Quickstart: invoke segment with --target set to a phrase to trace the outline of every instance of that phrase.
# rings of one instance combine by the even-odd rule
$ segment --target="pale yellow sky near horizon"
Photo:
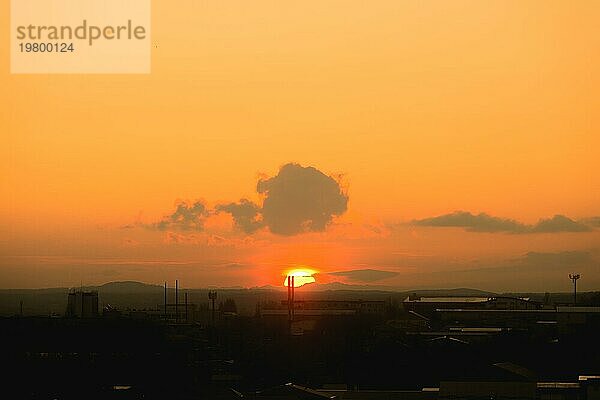
[[[324,270],[370,268],[409,271],[418,264],[422,274],[434,271],[437,265],[457,263],[470,269],[474,260],[494,259],[494,265],[530,252],[592,251],[593,256],[582,265],[594,272],[600,240],[598,232],[519,235],[469,233],[441,228],[401,228],[399,233],[372,237],[356,228],[351,238],[333,233],[282,238],[260,232],[251,237],[261,244],[233,244],[233,251],[196,249],[198,237],[173,245],[162,232],[118,229],[137,221],[149,224],[172,212],[176,199],[203,199],[210,205],[246,197],[259,202],[255,184],[262,173],[272,177],[288,161],[313,166],[327,174],[342,174],[349,195],[348,212],[335,223],[381,226],[465,210],[529,223],[561,213],[575,220],[600,215],[600,115],[600,3],[593,1],[432,1],[226,2],[181,0],[175,3],[152,2],[152,73],[148,75],[10,75],[8,45],[0,53],[0,172],[0,257],[1,286],[43,286],[45,282],[56,282],[49,261],[32,261],[16,269],[13,256],[61,256],[67,265],[103,257],[134,260],[157,259],[193,260],[200,264],[231,262],[251,265],[246,282],[259,283],[277,282],[282,265],[302,263]],[[181,272],[196,281],[234,282],[235,278],[217,269],[203,272]],[[112,275],[159,281],[169,272],[152,271]],[[434,262],[419,264],[394,253],[433,254]],[[410,276],[408,286],[435,284],[429,277]],[[0,6],[0,26],[9,27],[8,4]],[[92,273],[75,279],[102,280],[104,276]],[[8,29],[1,29],[0,42],[9,44]]]

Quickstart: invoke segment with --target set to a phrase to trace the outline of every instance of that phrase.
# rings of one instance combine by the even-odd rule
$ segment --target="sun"
[[[296,269],[288,271],[284,280],[283,286],[288,286],[288,277],[294,276],[294,287],[300,287],[304,285],[316,282],[315,278],[311,276],[317,272],[311,269],[306,269]]]

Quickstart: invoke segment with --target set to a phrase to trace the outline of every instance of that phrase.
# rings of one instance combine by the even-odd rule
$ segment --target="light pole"
[[[574,303],[576,306],[577,302],[577,280],[580,279],[580,274],[578,274],[572,273],[574,274],[569,274],[569,278],[572,280],[574,287]]]

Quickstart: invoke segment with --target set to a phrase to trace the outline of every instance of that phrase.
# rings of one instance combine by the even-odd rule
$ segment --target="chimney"
[[[175,291],[175,311],[176,323],[180,322],[179,321],[178,308],[178,280],[176,280]]]

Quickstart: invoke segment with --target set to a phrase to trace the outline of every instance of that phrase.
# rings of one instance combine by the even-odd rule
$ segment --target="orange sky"
[[[182,0],[176,4],[153,1],[151,75],[10,75],[8,45],[0,52],[0,172],[0,287],[37,287],[134,279],[156,283],[177,276],[189,286],[278,284],[282,270],[301,263],[325,272],[372,268],[399,273],[394,279],[375,283],[409,287],[440,286],[434,271],[494,267],[534,253],[580,252],[590,256],[572,265],[598,275],[599,231],[543,234],[472,233],[456,228],[412,227],[410,221],[463,210],[516,220],[528,224],[560,213],[576,220],[600,215],[600,116],[600,24],[600,2],[520,1],[493,2],[469,1],[288,2],[260,1],[202,2]],[[209,229],[175,243],[171,234],[142,228],[173,212],[175,201],[203,199],[209,206],[245,198],[261,203],[255,187],[260,177],[277,175],[279,167],[290,162],[313,166],[328,175],[343,174],[342,183],[349,195],[348,210],[324,232],[283,237],[263,231],[248,236],[235,231],[229,218],[209,222]],[[511,283],[475,274],[447,284],[510,290]],[[0,6],[0,24],[9,26],[8,4]],[[600,276],[581,279],[581,287],[600,285]],[[190,267],[147,266],[166,261],[192,264]],[[2,29],[0,42],[9,44],[8,29]],[[569,287],[557,277],[552,290]],[[206,239],[212,235],[225,239],[227,244]]]

